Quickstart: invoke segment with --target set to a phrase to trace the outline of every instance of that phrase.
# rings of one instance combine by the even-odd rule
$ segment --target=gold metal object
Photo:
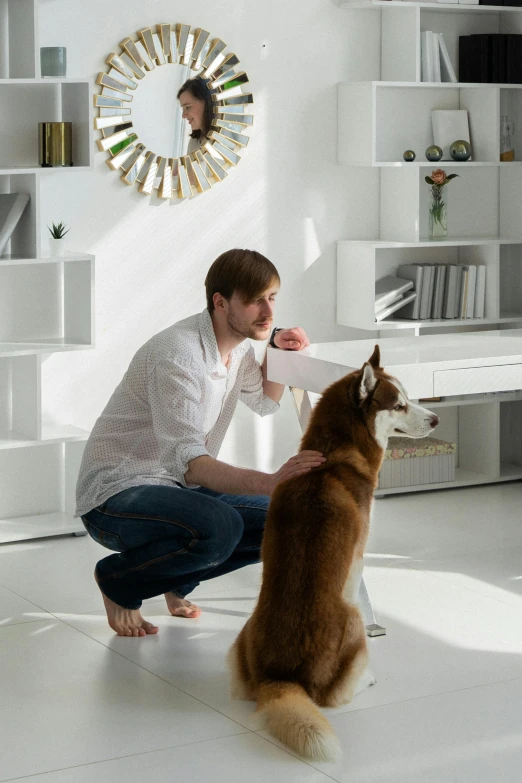
[[[205,192],[227,176],[229,168],[240,161],[239,151],[249,143],[249,137],[244,134],[253,123],[253,114],[245,114],[246,105],[253,103],[253,94],[243,91],[248,82],[248,75],[238,68],[239,58],[233,53],[226,53],[226,44],[219,38],[212,39],[208,31],[179,23],[173,24],[161,23],[153,27],[142,28],[134,37],[127,37],[120,43],[121,53],[110,53],[105,60],[109,71],[99,74],[97,81],[101,88],[100,94],[94,96],[94,105],[98,112],[93,124],[103,137],[97,141],[98,148],[110,154],[107,164],[112,170],[124,170],[120,177],[127,185],[137,184],[139,193],[151,195],[156,188],[159,198],[190,198],[196,193]],[[178,64],[189,66],[194,74],[205,81],[213,102],[213,116],[209,138],[201,149],[177,159],[159,156],[139,143],[131,121],[131,107],[132,95],[148,72],[165,64]],[[119,151],[116,145],[125,141],[128,145]]]
[[[39,163],[42,167],[65,166],[72,166],[72,122],[39,122]]]

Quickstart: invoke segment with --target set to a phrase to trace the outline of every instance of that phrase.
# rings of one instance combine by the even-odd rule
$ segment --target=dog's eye
[[[394,408],[395,411],[399,411],[404,409],[405,407],[405,406],[401,404],[397,404]]]

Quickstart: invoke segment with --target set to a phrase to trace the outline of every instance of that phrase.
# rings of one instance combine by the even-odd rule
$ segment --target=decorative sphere
[[[453,160],[458,161],[465,161],[469,159],[471,155],[471,147],[469,143],[465,140],[456,140],[451,144],[450,149],[450,154]]]
[[[443,152],[441,148],[436,145],[432,145],[427,148],[425,152],[426,157],[428,161],[432,162],[436,162],[441,160]]]
[[[412,162],[415,160],[416,156],[415,152],[412,150],[407,150],[403,153],[403,157],[406,162]]]

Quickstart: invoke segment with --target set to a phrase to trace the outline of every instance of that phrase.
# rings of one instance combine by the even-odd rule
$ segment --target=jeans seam
[[[172,552],[144,563],[125,570],[118,573],[109,575],[100,579],[100,581],[106,581],[112,578],[120,578],[132,572],[142,570],[150,566],[167,559],[173,556],[185,553],[197,543],[197,539],[193,539],[188,546],[184,547],[183,549]]]
[[[105,515],[123,519],[125,518],[140,519],[151,521],[158,521],[163,522],[181,527],[192,534],[193,538],[198,539],[198,535],[196,531],[189,526],[181,522],[158,516],[139,514],[134,514],[128,512],[124,513],[95,509],[100,513]]]

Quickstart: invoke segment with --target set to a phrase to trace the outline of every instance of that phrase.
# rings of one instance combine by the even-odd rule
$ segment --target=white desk
[[[375,344],[380,344],[381,366],[403,383],[411,399],[438,396],[462,396],[487,392],[498,392],[522,389],[522,329],[512,330],[462,333],[398,338],[388,338],[317,344],[312,345],[300,352],[283,351],[275,349],[268,349],[268,379],[291,387],[301,427],[305,429],[314,404],[325,388],[348,373],[361,367],[373,352]],[[365,586],[362,580],[359,595],[359,603],[364,615],[368,635],[383,635],[387,631],[376,623]]]

